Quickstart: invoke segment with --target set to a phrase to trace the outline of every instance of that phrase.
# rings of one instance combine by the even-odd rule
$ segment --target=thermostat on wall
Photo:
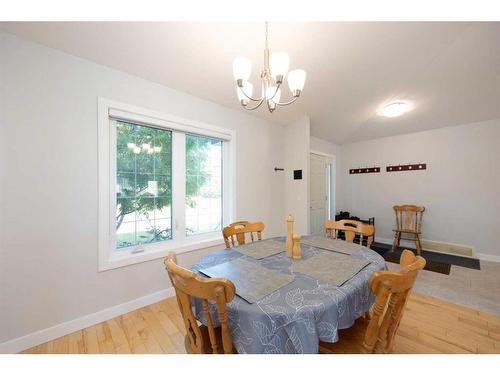
[[[302,178],[302,170],[294,170],[294,180],[301,180]]]

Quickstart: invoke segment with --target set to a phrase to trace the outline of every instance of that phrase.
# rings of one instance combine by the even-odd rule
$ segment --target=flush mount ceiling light
[[[390,117],[397,117],[402,115],[407,112],[411,109],[409,104],[405,102],[399,101],[398,102],[394,102],[387,105],[378,111],[379,116]]]
[[[259,98],[252,97],[253,89],[253,85],[248,81],[251,71],[251,61],[246,58],[239,57],[233,60],[233,72],[237,87],[237,95],[241,105],[248,110],[254,110],[261,106],[262,103],[266,102],[268,109],[271,113],[275,110],[277,106],[283,106],[288,105],[296,101],[302,92],[305,83],[306,75],[306,71],[298,69],[288,72],[289,64],[289,57],[287,53],[279,52],[275,53],[269,57],[268,40],[268,24],[266,21],[265,29],[264,69],[261,72],[261,94]],[[293,97],[290,101],[280,102],[281,94],[281,86],[286,76],[289,88]],[[257,103],[252,107],[247,106],[250,101]]]

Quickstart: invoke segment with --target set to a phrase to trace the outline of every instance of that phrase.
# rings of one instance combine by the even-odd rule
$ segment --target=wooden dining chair
[[[238,245],[242,245],[246,243],[245,235],[248,233],[252,242],[256,240],[262,240],[262,233],[265,227],[264,223],[259,221],[260,222],[251,223],[247,221],[238,221],[227,225],[229,226],[224,227],[222,231],[226,247],[229,248],[237,243]]]
[[[353,242],[356,234],[360,235],[360,244],[362,244],[365,238],[367,244],[366,246],[370,248],[373,242],[375,231],[375,227],[372,225],[353,220],[344,219],[344,220],[335,221],[331,220],[325,220],[324,225],[327,238],[338,238],[339,231],[343,231],[344,233],[345,240],[349,242]]]
[[[175,253],[170,252],[164,262],[170,279],[175,291],[178,304],[184,323],[186,331],[185,346],[187,353],[198,354],[236,353],[234,348],[229,330],[226,304],[235,297],[235,286],[230,280],[223,278],[206,278],[198,275],[193,272],[178,265]],[[194,315],[192,303],[193,298],[201,299],[204,316],[207,322],[207,326],[199,324]],[[214,327],[212,317],[209,312],[209,301],[215,301],[220,327]]]
[[[396,229],[392,230],[395,232],[395,236],[392,247],[393,252],[398,246],[399,248],[401,239],[407,240],[415,242],[416,250],[418,255],[421,255],[421,244],[420,240],[421,230],[421,225],[423,213],[425,211],[425,207],[421,207],[413,205],[395,205],[393,207],[396,217]],[[407,235],[407,238],[402,238],[402,234]]]
[[[418,272],[423,269],[426,263],[425,259],[415,255],[411,250],[403,250],[400,260],[400,270],[396,272],[386,271],[374,272],[369,281],[369,285],[376,298],[370,313],[371,319],[359,318],[353,327],[345,330],[339,330],[339,341],[335,343],[319,342],[319,353],[389,353],[393,351],[394,339],[400,323],[408,296],[415,282]]]
[[[374,240],[375,230],[375,226],[370,224],[362,223],[361,222],[359,230],[360,238],[360,244],[363,244],[363,239],[366,238],[366,246],[371,249],[371,246]]]

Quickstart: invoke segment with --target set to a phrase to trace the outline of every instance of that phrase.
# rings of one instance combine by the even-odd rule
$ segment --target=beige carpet
[[[450,275],[445,275],[434,272],[422,270],[419,274],[415,286],[413,290],[417,293],[428,295],[443,299],[458,304],[468,306],[475,309],[500,315],[500,262],[493,262],[481,261],[481,270],[476,270],[452,265]],[[395,270],[400,267],[396,264],[386,262],[390,270]]]

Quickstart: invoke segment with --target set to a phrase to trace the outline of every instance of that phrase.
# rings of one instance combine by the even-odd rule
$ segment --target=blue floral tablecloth
[[[232,249],[221,249],[200,259],[191,269],[196,273],[201,269],[242,257],[246,260],[258,263],[267,268],[294,276],[294,281],[253,304],[248,303],[237,295],[228,305],[229,324],[234,346],[239,353],[318,353],[318,341],[334,342],[338,341],[338,330],[351,327],[356,319],[368,311],[374,301],[374,296],[368,286],[368,280],[374,271],[386,269],[385,261],[379,254],[363,246],[352,244],[354,252],[351,257],[370,260],[371,263],[340,287],[291,271],[292,260],[283,253],[257,260],[239,253],[236,247]],[[328,251],[302,244],[302,257],[306,259],[318,253]],[[195,315],[202,323],[206,323],[199,300],[194,300]],[[215,306],[211,304],[210,308],[214,322],[218,324]],[[338,254],[343,257],[350,255]]]

